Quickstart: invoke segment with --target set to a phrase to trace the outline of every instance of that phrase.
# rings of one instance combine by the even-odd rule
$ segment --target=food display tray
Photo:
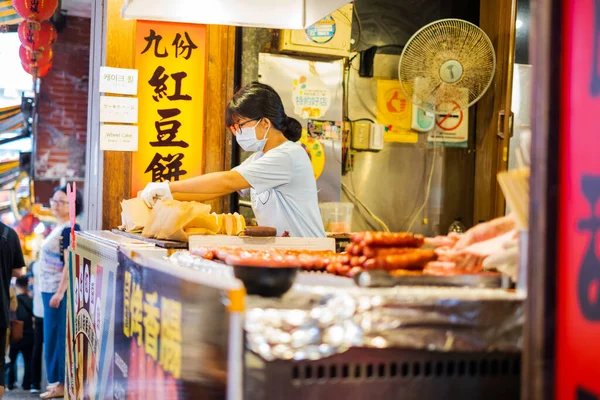
[[[520,374],[521,358],[520,353],[500,352],[444,352],[409,350],[397,348],[381,349],[352,348],[346,352],[316,361],[278,360],[267,362],[248,350],[245,359],[244,400],[272,400],[329,399],[362,400],[367,399],[388,400],[456,399],[515,400],[520,398]]]
[[[366,271],[358,274],[354,277],[355,282],[357,286],[366,288],[404,286],[429,286],[452,287],[469,287],[492,288],[510,288],[510,279],[500,274],[485,273],[479,274],[468,274],[449,276],[417,275],[405,275],[395,276],[391,275],[385,271]]]

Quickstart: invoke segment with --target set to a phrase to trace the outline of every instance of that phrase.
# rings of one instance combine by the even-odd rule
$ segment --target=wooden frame
[[[224,124],[224,111],[227,103],[233,94],[235,46],[235,28],[230,26],[209,25],[208,30],[206,108],[205,112],[204,137],[205,148],[204,153],[204,173],[226,170],[231,164],[231,139]],[[132,163],[130,152],[104,152],[102,171],[102,207],[93,211],[102,213],[102,229],[116,228],[121,222],[120,201],[136,195],[130,189]],[[123,68],[134,68],[135,21],[126,21],[121,18],[120,13],[122,2],[118,0],[106,0],[106,65]],[[229,208],[229,197],[210,202],[214,211],[221,212]],[[97,119],[92,117],[99,112],[91,107],[90,114],[92,126]]]
[[[535,0],[532,5],[531,11],[532,31],[530,53],[533,67],[532,76],[532,132],[529,229],[527,267],[527,287],[528,297],[526,303],[522,375],[522,399],[537,400],[553,398],[554,394],[555,315],[556,301],[557,267],[556,256],[558,203],[558,182],[559,108],[560,104],[556,99],[560,98],[560,70],[555,62],[561,59],[561,0]]]
[[[496,51],[496,73],[492,85],[477,104],[476,112],[475,179],[473,224],[485,221],[504,214],[505,203],[496,178],[497,173],[507,168],[507,158],[510,135],[510,122],[509,118],[500,119],[500,112],[511,109],[513,65],[514,61],[516,13],[516,0],[482,0],[480,4],[480,26],[490,38]]]

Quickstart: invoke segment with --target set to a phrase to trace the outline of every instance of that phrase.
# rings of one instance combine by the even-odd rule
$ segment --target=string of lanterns
[[[55,26],[48,20],[51,18],[58,6],[58,0],[13,0],[13,6],[19,16],[25,20],[20,23],[18,30],[18,34],[21,44],[19,51],[19,55],[22,63],[23,69],[35,78],[40,78],[46,76],[52,67],[52,60],[53,56],[52,47],[57,38],[57,32]]]

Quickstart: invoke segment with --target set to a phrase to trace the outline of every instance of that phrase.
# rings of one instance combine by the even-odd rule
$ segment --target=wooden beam
[[[512,75],[514,59],[515,28],[516,20],[516,0],[482,0],[480,4],[480,26],[490,38],[496,52],[496,70],[494,80],[486,93],[477,104],[476,113],[476,148],[475,171],[475,192],[473,222],[485,221],[503,214],[505,205],[496,177],[498,172],[506,169],[507,164],[508,142],[510,134],[508,117],[502,123],[499,117],[500,111],[510,112],[512,85]],[[504,139],[500,137],[499,133],[504,135]]]
[[[121,215],[120,202],[124,199],[132,198],[131,189],[131,153],[104,151],[103,174],[102,229],[112,229],[121,224]],[[122,0],[105,0],[104,4],[106,8],[106,65],[111,67],[124,68],[134,68],[135,44],[135,21],[122,19],[120,13],[123,4]]]
[[[208,25],[208,41],[207,86],[206,91],[207,95],[205,115],[204,134],[205,151],[204,158],[204,169],[205,173],[227,170],[231,164],[231,150],[232,142],[231,135],[225,125],[224,112],[227,104],[233,94],[234,86],[235,27],[219,25]],[[209,203],[217,213],[229,209],[230,196],[226,196]]]
[[[557,60],[563,60],[561,46],[563,31],[561,0],[538,0],[531,3],[531,22],[530,57],[532,64],[532,122],[531,165],[529,223],[527,258],[527,294],[523,348],[522,389],[521,398],[535,400],[554,398],[554,377],[557,280],[557,233],[559,163],[560,119],[560,87],[563,68],[557,64]]]

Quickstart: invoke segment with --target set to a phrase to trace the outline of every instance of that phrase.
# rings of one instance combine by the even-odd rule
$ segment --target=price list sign
[[[136,28],[135,64],[138,70],[139,128],[139,150],[133,154],[132,167],[132,193],[138,193],[148,182],[176,181],[199,175],[203,172],[203,135],[206,73],[206,25],[186,24],[151,21],[138,21]]]

